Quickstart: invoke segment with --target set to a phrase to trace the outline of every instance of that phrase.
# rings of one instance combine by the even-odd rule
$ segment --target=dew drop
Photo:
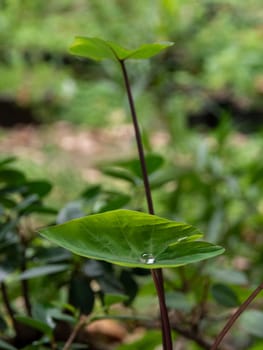
[[[155,259],[153,255],[148,253],[143,253],[141,256],[143,264],[144,263],[149,264],[153,264],[155,263]]]

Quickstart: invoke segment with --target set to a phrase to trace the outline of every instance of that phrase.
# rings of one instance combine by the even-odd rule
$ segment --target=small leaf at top
[[[98,38],[78,37],[76,37],[73,43],[70,47],[69,49],[70,53],[74,54],[75,55],[85,57],[94,60],[112,59],[116,59],[114,53],[107,43],[105,41]]]
[[[106,41],[99,38],[78,36],[68,50],[74,55],[75,55],[99,61],[101,60],[108,59],[120,61],[121,60],[125,60],[129,58],[134,59],[146,59],[156,55],[165,49],[173,45],[173,42],[163,42],[159,43],[145,44],[133,50],[129,50],[121,46],[116,43],[110,41]]]
[[[93,259],[102,260],[122,266],[147,268],[149,269],[165,267],[174,267],[200,261],[223,253],[224,249],[218,246],[205,242],[198,241],[192,242],[203,235],[195,228],[186,224],[173,221],[156,216],[129,210],[115,210],[76,219],[60,225],[45,228],[40,230],[40,234],[55,243],[71,251],[76,254]]]

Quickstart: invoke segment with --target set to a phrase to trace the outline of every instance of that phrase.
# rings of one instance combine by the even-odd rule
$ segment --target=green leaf
[[[16,348],[8,343],[7,343],[4,341],[0,339],[0,349],[5,350],[17,350],[17,348]]]
[[[262,311],[254,310],[247,310],[241,315],[239,323],[243,330],[250,334],[263,338],[263,313]]]
[[[60,247],[39,247],[39,246],[35,248],[35,252],[33,258],[35,261],[39,262],[43,265],[61,262],[70,260],[71,256],[71,253]]]
[[[135,184],[136,183],[136,179],[135,179],[130,172],[125,169],[110,167],[104,167],[101,169],[104,174],[115,178],[124,180],[131,183],[131,184]]]
[[[156,55],[165,49],[175,44],[171,42],[163,42],[161,43],[146,44],[141,46],[137,49],[133,50],[130,50],[130,53],[126,56],[122,58],[126,59],[128,58],[135,59],[147,59],[151,57]]]
[[[11,163],[15,161],[17,159],[14,157],[5,157],[7,158],[0,159],[0,168],[4,167],[6,165]]]
[[[212,266],[208,266],[206,273],[212,277],[214,281],[231,284],[234,285],[246,285],[248,282],[247,276],[244,272],[232,269],[221,267],[220,269],[216,267]]]
[[[104,212],[121,208],[128,204],[131,198],[127,195],[119,193],[109,193],[110,198],[108,200],[107,199],[105,204],[101,206],[97,212]]]
[[[168,47],[174,44],[170,42],[147,44],[143,45],[133,50],[129,50],[120,46],[116,43],[110,41],[106,41],[99,38],[78,36],[75,39],[69,50],[73,55],[75,55],[95,60],[111,59],[112,60],[125,60],[129,58],[134,59],[146,59],[151,57],[157,54]]]
[[[128,300],[128,297],[126,295],[114,293],[106,293],[104,297],[104,303],[106,307],[108,307],[114,304],[118,303],[122,303]]]
[[[71,280],[70,282],[69,289],[69,303],[75,307],[76,308],[80,310],[80,312],[87,315],[91,313],[93,308],[95,299],[94,294],[90,286],[90,282],[88,278],[80,274],[75,274]]]
[[[112,163],[112,166],[115,166],[127,169],[133,173],[135,175],[140,178],[142,178],[141,165],[139,160],[137,159],[133,159],[129,160],[119,161]],[[156,171],[161,167],[164,162],[164,158],[159,155],[155,154],[148,154],[145,158],[147,169],[148,174],[150,175]]]
[[[251,347],[250,346],[250,350],[262,350],[263,348],[263,341],[260,341],[258,342],[254,345]]]
[[[42,180],[40,181],[30,181],[26,183],[25,184],[23,189],[22,192],[24,195],[35,194],[36,194],[41,198],[45,196],[51,191],[52,187],[51,183],[47,181]]]
[[[30,317],[22,316],[16,316],[15,319],[19,322],[29,326],[33,328],[38,330],[49,337],[51,337],[53,332],[53,329],[46,323],[42,321],[34,319]]]
[[[128,300],[124,303],[127,305],[131,304],[132,302],[135,298],[138,292],[139,287],[131,271],[131,270],[122,269],[120,276],[120,281],[123,287],[123,289],[127,295],[128,296]]]
[[[93,199],[100,194],[102,190],[100,185],[90,185],[92,186],[88,186],[81,194],[81,197],[85,198],[87,200],[91,200]]]
[[[40,230],[40,234],[55,243],[79,255],[90,258],[106,261],[123,266],[147,268],[174,267],[200,261],[223,253],[224,249],[206,242],[192,242],[203,235],[197,229],[189,225],[169,220],[156,216],[134,211],[126,210],[117,210],[93,215],[73,220],[60,225],[45,228]]]
[[[70,323],[74,325],[75,324],[77,320],[76,318],[72,316],[62,312],[61,310],[55,308],[50,310],[49,309],[47,317],[50,317],[55,320],[64,321]]]
[[[60,272],[69,269],[69,265],[65,264],[56,264],[52,265],[49,265],[37,267],[32,268],[25,271],[19,275],[18,274],[17,279],[22,280],[34,278],[46,275],[48,275]]]
[[[178,310],[186,312],[190,312],[194,305],[194,303],[190,298],[190,296],[184,293],[175,291],[177,292],[169,292],[165,294],[167,307]]]
[[[2,169],[4,170],[0,170],[0,182],[6,183],[14,185],[19,185],[25,181],[26,179],[24,173],[20,171],[12,169]]]
[[[117,350],[135,350],[133,349],[140,350],[151,350],[157,348],[157,346],[161,344],[161,333],[158,331],[152,331],[150,330],[140,339],[132,343],[128,344],[123,344],[118,347],[117,346]]]
[[[74,41],[69,50],[70,52],[71,53],[75,55],[84,57],[95,60],[112,59],[116,59],[114,53],[110,47],[109,47],[105,41],[98,38],[78,37],[76,37]]]
[[[236,307],[240,305],[240,303],[237,296],[233,290],[229,287],[223,284],[221,284],[217,283],[219,284],[214,284],[212,287],[211,292],[214,298],[217,302],[218,303],[226,307]]]

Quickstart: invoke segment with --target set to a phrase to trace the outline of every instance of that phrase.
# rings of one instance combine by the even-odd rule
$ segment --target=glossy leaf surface
[[[172,221],[156,216],[134,211],[126,210],[117,210],[93,215],[73,220],[63,224],[46,228],[40,230],[40,234],[55,243],[79,255],[90,258],[106,261],[123,266],[147,268],[174,267],[200,261],[223,253],[224,249],[209,243],[200,241],[192,242],[203,235],[197,229],[189,225]]]
[[[129,50],[115,43],[110,41],[106,41],[99,38],[89,37],[83,37],[79,36],[75,38],[75,39],[69,50],[72,54],[83,57],[98,61],[106,59],[116,60],[137,59],[146,59],[156,55],[168,47],[174,44],[171,42],[167,42],[148,44],[143,45],[133,50]]]

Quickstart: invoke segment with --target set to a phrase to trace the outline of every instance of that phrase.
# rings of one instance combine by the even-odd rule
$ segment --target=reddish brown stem
[[[232,327],[233,326],[235,322],[240,316],[263,289],[263,283],[261,283],[249,296],[239,307],[236,312],[232,315],[224,327],[218,335],[216,339],[211,348],[211,350],[216,350],[226,335]]]
[[[143,145],[140,132],[139,125],[132,94],[129,80],[124,60],[119,60],[122,71],[129,103],[135,134],[140,163],[141,165],[142,174],[148,210],[150,214],[154,215],[154,210],[153,203],[150,186],[147,169],[145,158]],[[153,269],[151,272],[158,296],[160,309],[162,327],[163,343],[163,350],[172,350],[172,346],[171,331],[167,308],[165,301],[165,296],[163,282],[162,269],[156,269],[158,270]]]

